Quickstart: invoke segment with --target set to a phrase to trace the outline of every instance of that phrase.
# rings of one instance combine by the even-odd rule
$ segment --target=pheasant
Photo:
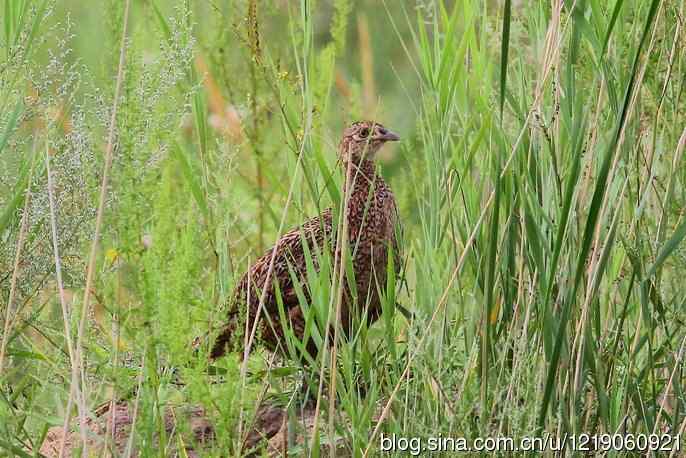
[[[377,172],[373,160],[377,152],[386,142],[399,140],[399,136],[375,121],[359,121],[346,128],[337,153],[345,175],[344,192],[349,189],[346,216],[349,254],[354,272],[355,289],[344,288],[340,319],[343,332],[348,336],[354,317],[361,318],[359,311],[365,310],[368,324],[377,320],[381,312],[380,290],[384,290],[387,278],[388,254],[394,256],[395,276],[399,271],[400,262],[397,235],[398,214],[394,196],[389,187]],[[332,259],[340,259],[340,250],[336,253],[332,216],[332,209],[328,208],[322,214],[307,221],[300,226],[284,234],[273,247],[253,263],[238,282],[233,294],[227,323],[215,341],[210,355],[212,359],[222,356],[229,347],[237,344],[245,329],[251,330],[258,312],[263,288],[267,288],[258,327],[262,340],[269,349],[285,348],[283,328],[279,316],[279,307],[276,294],[280,294],[284,310],[296,337],[302,341],[305,329],[305,319],[292,278],[292,271],[303,287],[306,299],[310,300],[306,282],[307,268],[303,239],[307,240],[307,247],[310,253],[322,252],[325,248],[331,251]],[[303,344],[311,356],[317,355],[317,345],[310,339]],[[275,249],[274,269],[268,279],[269,267]],[[248,327],[240,318],[242,308]]]

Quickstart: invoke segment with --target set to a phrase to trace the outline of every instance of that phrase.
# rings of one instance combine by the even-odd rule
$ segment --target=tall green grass
[[[286,412],[291,454],[376,456],[383,437],[520,437],[537,435],[685,433],[684,334],[686,209],[683,3],[662,1],[380,2],[346,0],[286,2],[132,2],[124,32],[124,4],[107,0],[87,13],[74,2],[6,0],[0,13],[0,276],[2,330],[0,354],[0,449],[5,455],[36,456],[49,428],[71,422],[77,453],[85,442],[91,454],[102,453],[77,426],[78,405],[88,418],[105,403],[121,400],[137,410],[130,446],[145,456],[165,456],[194,443],[191,434],[166,429],[165,414],[202,405],[216,432],[202,456],[239,456],[260,405],[278,405]],[[351,339],[337,338],[334,348],[326,346],[344,271],[350,279],[350,262],[309,247],[307,279],[299,281],[298,294],[309,288],[307,332],[321,348],[313,360],[288,328],[283,309],[274,326],[286,326],[285,358],[262,350],[257,337],[245,362],[234,354],[210,364],[205,360],[209,339],[195,351],[191,343],[198,336],[213,335],[223,325],[235,281],[283,232],[330,206],[339,222],[345,198],[335,151],[343,126],[359,118],[375,118],[401,134],[403,142],[380,153],[379,167],[397,196],[402,223],[402,276],[388,279],[379,323],[359,322]],[[116,87],[116,69],[122,49],[126,53],[112,148],[113,158],[90,291],[84,289]],[[83,350],[83,374],[76,374],[72,343]],[[617,451],[612,456],[635,456],[637,452]],[[178,414],[178,431],[189,427]],[[111,439],[101,439],[116,457]]]

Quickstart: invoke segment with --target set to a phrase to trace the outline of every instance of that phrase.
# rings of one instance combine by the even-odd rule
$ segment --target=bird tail
[[[242,339],[242,330],[239,325],[240,321],[238,312],[230,313],[228,321],[221,332],[216,338],[210,352],[210,359],[216,359],[226,354],[227,350],[231,352],[236,351],[238,345]]]

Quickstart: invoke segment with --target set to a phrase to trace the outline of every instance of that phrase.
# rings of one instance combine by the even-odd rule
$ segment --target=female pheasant
[[[345,130],[338,151],[344,172],[349,171],[344,182],[344,191],[349,190],[346,218],[348,249],[354,272],[355,294],[347,287],[344,292],[340,318],[343,331],[348,335],[355,314],[365,309],[367,321],[370,325],[379,317],[381,310],[379,291],[385,288],[389,252],[393,255],[396,276],[400,265],[396,229],[398,218],[396,203],[390,188],[376,171],[373,159],[382,145],[389,141],[398,141],[400,137],[375,121],[363,121],[354,123]],[[262,340],[272,350],[284,345],[283,327],[279,318],[276,283],[286,313],[295,335],[302,341],[304,336],[305,320],[293,282],[291,272],[295,273],[308,301],[304,239],[310,253],[321,252],[328,246],[333,259],[339,259],[333,234],[332,209],[328,208],[319,216],[306,221],[303,225],[284,234],[271,249],[256,261],[240,279],[235,289],[227,324],[215,341],[210,357],[216,358],[224,354],[227,348],[241,343],[239,336],[245,328],[240,318],[240,309],[246,311],[247,329],[251,330],[258,312],[262,288],[266,288],[265,298],[258,324]],[[317,355],[317,345],[310,339],[305,344],[309,355]],[[275,249],[275,258],[271,276],[267,279],[270,262]]]

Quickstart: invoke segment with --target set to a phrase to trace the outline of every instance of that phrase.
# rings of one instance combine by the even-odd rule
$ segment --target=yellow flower
[[[105,255],[106,259],[111,263],[114,263],[118,256],[118,251],[114,248],[110,248],[106,251]]]

